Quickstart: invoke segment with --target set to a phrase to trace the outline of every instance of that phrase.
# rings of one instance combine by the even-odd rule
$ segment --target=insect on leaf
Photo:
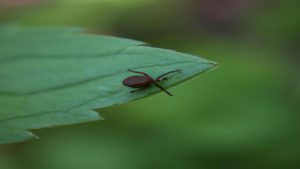
[[[164,82],[163,86],[167,88],[191,77],[215,67],[215,63],[202,58],[180,53],[170,50],[148,47],[142,42],[131,40],[85,33],[77,28],[21,28],[13,26],[1,26],[0,31],[0,143],[8,143],[21,141],[36,137],[26,130],[92,121],[101,119],[100,115],[93,110],[116,104],[123,103],[145,97],[160,90],[154,87],[139,92],[130,93],[130,88],[122,85],[122,80],[133,74],[126,70],[131,69],[145,72],[155,77],[170,70],[181,69],[182,71]]]

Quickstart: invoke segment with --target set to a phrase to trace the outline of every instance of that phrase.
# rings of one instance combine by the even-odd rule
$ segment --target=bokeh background
[[[45,129],[33,130],[41,139],[25,142],[0,146],[0,169],[128,169],[270,169],[300,169],[300,75],[300,11],[300,1],[294,0],[0,0],[0,23],[17,23],[24,26],[82,26],[90,32],[134,39],[147,42],[156,47],[166,48],[197,55],[217,62],[221,65],[215,70],[195,78],[172,89],[173,98],[162,93],[140,100],[99,110],[106,120],[82,124]]]

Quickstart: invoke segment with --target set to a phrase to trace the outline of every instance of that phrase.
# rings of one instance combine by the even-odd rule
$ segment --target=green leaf
[[[93,110],[138,99],[152,94],[161,90],[154,87],[130,94],[131,89],[122,85],[122,79],[134,74],[126,70],[130,69],[146,72],[154,77],[171,70],[182,69],[181,73],[174,74],[171,78],[161,83],[166,88],[215,67],[215,63],[201,58],[173,51],[145,46],[142,42],[105,36],[93,35],[81,32],[79,28],[22,28],[10,26],[2,26],[0,32],[0,143],[17,142],[35,137],[25,130],[91,121],[101,119],[98,113]]]

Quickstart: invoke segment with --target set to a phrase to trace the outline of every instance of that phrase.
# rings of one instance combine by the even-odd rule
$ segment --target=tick
[[[166,76],[165,78],[165,76],[175,72],[177,72],[182,71],[179,69],[167,72],[159,76],[155,79],[154,80],[151,76],[144,72],[135,71],[130,69],[127,70],[130,72],[131,72],[143,75],[144,76],[130,76],[124,79],[123,81],[123,85],[133,88],[139,88],[130,92],[134,92],[151,86],[152,84],[160,89],[166,93],[171,96],[173,96],[172,94],[160,85],[159,86],[158,82],[168,79]]]

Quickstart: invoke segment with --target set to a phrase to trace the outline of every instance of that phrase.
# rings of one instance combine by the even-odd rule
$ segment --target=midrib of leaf
[[[100,79],[107,78],[107,77],[119,75],[124,74],[124,71],[120,71],[113,73],[99,76],[84,80],[73,83],[67,84],[61,86],[57,86],[55,87],[42,90],[38,90],[33,92],[23,93],[8,92],[2,91],[0,89],[0,95],[13,96],[27,96],[44,93],[45,92],[50,92],[54,90],[58,90],[67,88],[79,85],[82,85],[86,83],[94,81]],[[142,67],[135,67],[131,69],[151,68],[163,66],[170,65],[174,65],[186,63],[192,63],[188,61],[184,61],[182,62],[175,62],[171,64],[161,64],[153,65]],[[213,63],[202,63],[205,64],[209,64],[213,65]]]
[[[128,55],[123,53],[114,55],[109,58],[100,56],[93,59],[87,58],[80,63],[89,64],[92,65],[82,65],[84,68],[79,68],[70,65],[78,62],[78,60],[70,59],[61,59],[59,62],[55,59],[46,60],[42,59],[42,61],[39,59],[36,60],[24,59],[20,63],[16,61],[11,65],[9,64],[3,65],[7,67],[0,67],[4,73],[8,71],[19,73],[11,77],[12,74],[6,79],[9,80],[1,83],[7,88],[2,88],[6,91],[0,90],[2,93],[19,95],[36,94],[40,93],[44,91],[49,91],[57,89],[62,89],[68,87],[72,85],[80,84],[93,81],[102,78],[106,78],[110,76],[120,74],[120,72],[125,73],[127,69],[131,69],[144,68],[154,67],[160,65],[164,66],[168,65],[172,66],[180,64],[189,63],[194,63],[188,60],[184,61],[169,61],[167,60],[162,63],[156,63],[150,60],[156,56],[147,55],[143,53],[141,54],[134,54]],[[51,78],[54,76],[62,76],[67,78],[60,85],[60,82],[56,81],[55,84],[51,84],[51,87],[47,87],[48,83],[43,82],[43,86],[36,86],[40,83],[34,83],[35,88],[31,89],[26,88],[26,92],[22,87],[19,89],[10,85],[20,85],[22,82],[22,86],[26,85],[27,82],[32,83],[27,80],[21,80],[27,76],[23,76],[24,72],[18,72],[11,68],[15,68],[18,70],[24,66],[21,65],[28,65],[32,63],[34,67],[25,67],[23,71],[27,72],[26,74],[30,75],[31,81],[34,81],[36,75],[38,78],[40,71],[44,77],[49,77],[49,80],[45,78],[44,80],[51,82]],[[126,58],[132,58],[134,57],[138,59],[140,56],[148,57],[149,63],[145,62],[141,62],[138,66],[129,66],[131,61]],[[114,70],[107,70],[99,68],[97,65],[92,62],[105,63],[109,64],[116,69]],[[76,77],[70,76],[66,76],[68,72],[64,70],[71,69],[75,69],[79,73]],[[53,69],[56,63],[64,63],[71,66],[65,67],[63,64]],[[81,71],[81,69],[85,69],[86,70],[91,69],[95,70],[94,75],[86,71]],[[44,70],[44,64],[49,64],[49,70]],[[197,59],[197,63],[208,64],[213,64],[208,62],[201,62]],[[120,65],[119,62],[124,62],[125,66]],[[138,48],[147,49],[147,47],[135,47]],[[122,60],[115,63],[114,60]],[[14,79],[20,79],[19,81],[14,81]],[[5,78],[5,74],[1,76]],[[15,84],[11,83],[15,82]],[[13,65],[18,64],[15,66]]]

